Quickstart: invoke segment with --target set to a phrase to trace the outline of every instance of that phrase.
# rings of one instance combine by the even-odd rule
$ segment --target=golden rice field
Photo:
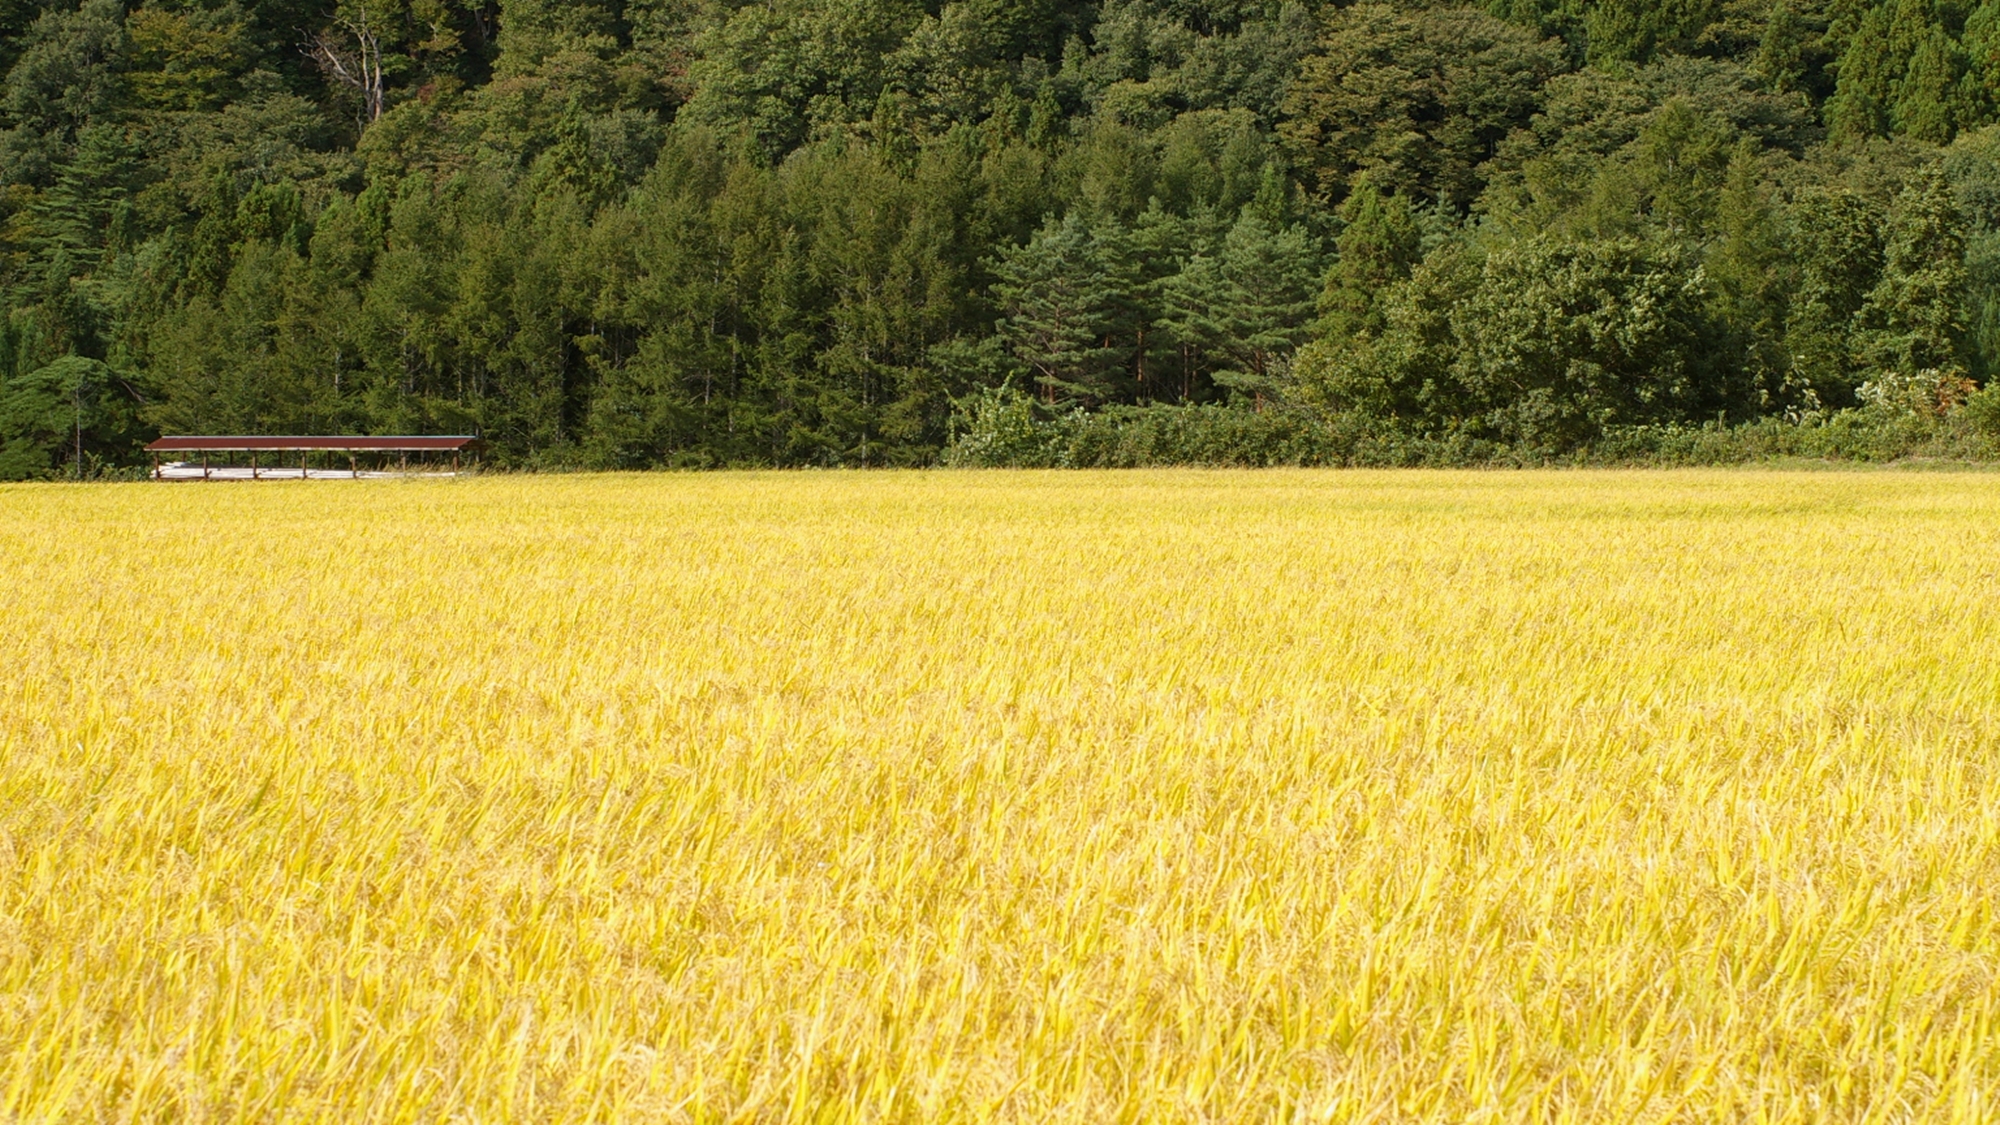
[[[1273,473],[672,475],[398,482],[4,487],[0,503],[0,1121],[353,1122],[789,1121],[1991,1122],[2000,1105],[2000,475],[1900,473]]]

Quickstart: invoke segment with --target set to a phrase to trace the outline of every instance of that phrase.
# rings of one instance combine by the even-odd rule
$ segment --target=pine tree
[[[1967,19],[1960,42],[1965,56],[1966,72],[1962,85],[1963,102],[1969,115],[1968,125],[1990,123],[2000,116],[2000,0],[1984,0]]]
[[[1897,99],[1890,114],[1895,127],[1901,133],[1932,144],[1943,144],[1950,141],[1963,114],[1960,106],[1961,88],[1964,65],[1959,47],[1940,26],[1933,26],[1917,47],[1897,88]]]
[[[1785,0],[1781,0],[1770,9],[1754,67],[1772,89],[1780,91],[1803,90],[1808,71],[1807,54],[1808,31],[1804,22]]]
[[[1230,290],[1225,322],[1230,330],[1224,348],[1228,365],[1213,374],[1215,382],[1262,404],[1275,388],[1281,363],[1309,337],[1314,307],[1317,257],[1304,229],[1297,226],[1274,230],[1248,206],[1224,242],[1220,265]]]
[[[233,248],[240,238],[236,223],[240,201],[234,175],[219,169],[208,177],[198,204],[198,217],[185,241],[183,297],[212,296],[220,291],[229,274]]]
[[[106,125],[90,125],[80,130],[73,157],[56,168],[54,181],[37,203],[37,219],[44,241],[44,253],[60,248],[83,270],[93,267],[107,250],[130,240],[131,194],[139,178],[135,151],[120,127]]]
[[[1793,275],[1781,227],[1752,144],[1740,143],[1731,158],[1718,202],[1715,239],[1705,265],[1720,322],[1732,326],[1737,337],[1732,350],[1741,350],[1752,381],[1764,396],[1782,395],[1787,362],[1782,341],[1788,294]]]
[[[1229,309],[1234,293],[1218,257],[1199,251],[1184,261],[1179,271],[1162,282],[1160,297],[1161,314],[1154,324],[1175,349],[1179,397],[1182,402],[1193,401],[1219,362],[1223,362],[1231,337]]]
[[[70,354],[36,370],[0,381],[0,480],[16,480],[45,475],[54,467],[63,466],[58,475],[83,474],[86,462],[101,462],[119,456],[137,437],[133,395],[129,383],[102,362]]]
[[[1896,83],[1902,72],[1904,57],[1898,54],[1891,36],[1892,14],[1887,5],[1870,8],[1836,63],[1839,79],[1834,96],[1826,103],[1824,114],[1830,132],[1837,136],[1862,137],[1887,135],[1891,127],[1890,112]]]
[[[1003,251],[995,263],[993,292],[1004,314],[997,331],[1012,352],[1032,372],[1050,404],[1065,396],[1098,403],[1119,397],[1124,350],[1110,342],[1120,297],[1105,270],[1090,230],[1074,211],[1059,223],[1052,218],[1027,245]]]
[[[1362,335],[1379,335],[1384,325],[1380,303],[1386,288],[1407,277],[1421,257],[1421,235],[1406,199],[1397,195],[1385,196],[1365,181],[1343,206],[1341,213],[1346,225],[1336,241],[1337,256],[1320,299],[1320,333],[1332,341],[1346,341]]]
[[[1861,318],[1867,329],[1864,352],[1878,367],[1909,376],[1927,370],[1962,374],[1965,358],[1967,288],[1964,224],[1943,171],[1933,166],[1899,196],[1888,217],[1881,279],[1869,294]]]
[[[1800,274],[1786,336],[1793,378],[1807,387],[1822,404],[1831,407],[1852,405],[1855,388],[1864,377],[1856,365],[1854,333],[1856,320],[1882,273],[1881,208],[1866,198],[1847,190],[1810,193],[1794,208],[1796,253]]]
[[[1135,340],[1134,365],[1137,401],[1190,401],[1206,378],[1205,348],[1181,319],[1191,309],[1207,309],[1206,297],[1190,296],[1183,274],[1196,257],[1212,269],[1228,225],[1208,206],[1198,203],[1188,215],[1174,214],[1155,201],[1127,231],[1121,252],[1131,263],[1128,271],[1135,285],[1126,311]]]

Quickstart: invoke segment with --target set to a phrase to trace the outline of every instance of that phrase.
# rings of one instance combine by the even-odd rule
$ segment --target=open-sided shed
[[[162,480],[161,454],[201,454],[204,480],[210,475],[209,455],[219,453],[248,453],[252,478],[257,479],[259,454],[299,453],[300,477],[308,476],[308,458],[315,452],[346,453],[352,475],[359,476],[357,454],[398,454],[399,464],[407,468],[409,453],[451,454],[453,473],[459,472],[461,456],[475,449],[480,439],[469,435],[420,436],[416,435],[283,435],[263,436],[241,435],[164,436],[145,447],[153,455],[154,477]]]

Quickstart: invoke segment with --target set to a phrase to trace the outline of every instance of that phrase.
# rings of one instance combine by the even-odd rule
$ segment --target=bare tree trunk
[[[342,18],[337,21],[346,36],[336,35],[330,30],[317,33],[307,45],[306,52],[331,79],[360,93],[363,105],[360,122],[365,125],[379,119],[385,111],[386,96],[380,40],[369,21],[366,9],[361,7],[356,18]],[[352,46],[347,41],[347,36],[352,37]]]

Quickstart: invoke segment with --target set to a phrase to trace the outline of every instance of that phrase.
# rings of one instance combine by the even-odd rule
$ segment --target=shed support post
[[[399,471],[407,474],[408,468],[408,455],[406,451],[399,454]]]
[[[259,479],[258,474],[258,459],[254,451],[250,457],[252,476],[253,480]]]
[[[205,450],[202,454],[203,480],[210,480],[210,470],[209,455]]]
[[[309,471],[308,464],[309,452],[305,451],[301,451],[301,480],[309,479]]]
[[[356,458],[354,454],[350,452],[349,456],[350,464],[350,471],[351,479],[358,479],[358,468]]]
[[[156,480],[162,479],[162,473],[160,459],[157,453],[152,455],[153,471],[153,478]]]
[[[460,470],[460,454],[454,450],[453,459],[453,476],[458,475]]]

